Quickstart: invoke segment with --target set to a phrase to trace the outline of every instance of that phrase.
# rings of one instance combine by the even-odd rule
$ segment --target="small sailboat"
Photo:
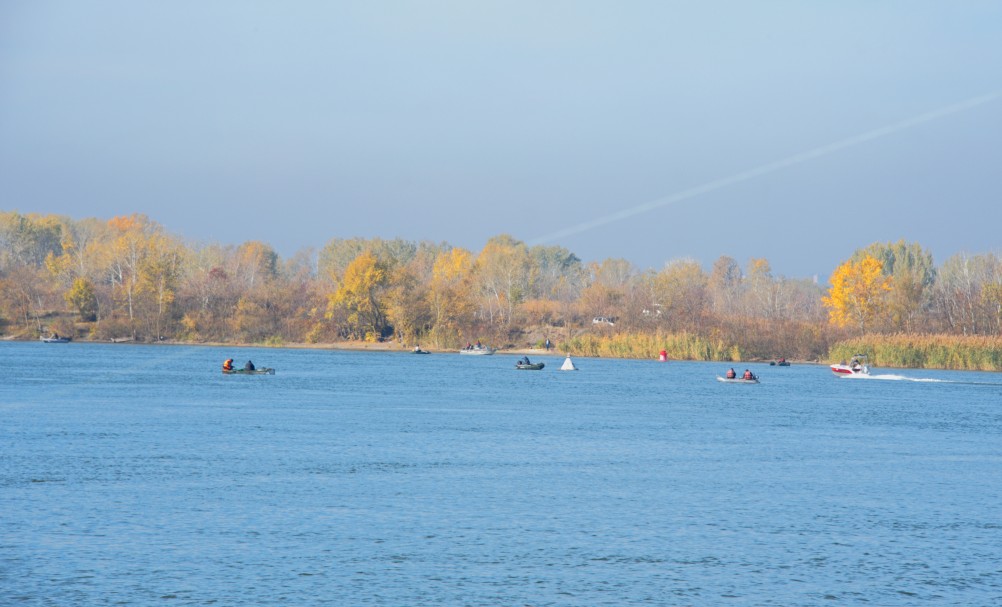
[[[578,370],[571,359],[570,355],[567,355],[560,369],[560,370],[565,371]]]

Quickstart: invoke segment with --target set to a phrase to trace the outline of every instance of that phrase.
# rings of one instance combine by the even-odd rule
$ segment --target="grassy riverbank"
[[[584,334],[557,344],[557,349],[573,355],[612,358],[655,359],[663,348],[670,359],[682,360],[737,361],[741,360],[741,352],[737,346],[727,344],[721,340],[715,340],[694,334],[684,332],[672,334],[621,333],[607,336]]]
[[[1002,371],[1002,337],[904,334],[889,335],[873,335],[842,341],[832,346],[828,355],[831,361],[847,360],[853,355],[859,353],[867,355],[872,366],[899,368],[932,368],[958,370]]]
[[[833,362],[847,360],[856,354],[867,354],[871,366],[893,368],[968,370],[1002,372],[1002,337],[911,334],[874,335],[840,341],[831,346],[826,357],[819,361],[811,357],[811,362]],[[687,332],[650,334],[638,333],[620,333],[608,335],[585,333],[554,344],[550,353],[592,357],[654,360],[663,348],[671,360],[723,361],[732,362],[763,360],[746,352],[737,344]],[[322,343],[288,343],[280,341],[270,341],[263,343],[237,342],[191,342],[170,340],[159,344],[215,346],[220,347],[272,347],[410,352],[413,346],[392,340],[383,342],[345,341]],[[498,352],[513,354],[546,354],[541,342],[520,347],[510,346],[500,348]],[[422,346],[434,352],[456,352],[452,349],[429,348]],[[38,339],[7,336],[3,339]],[[92,341],[82,337],[81,342]]]

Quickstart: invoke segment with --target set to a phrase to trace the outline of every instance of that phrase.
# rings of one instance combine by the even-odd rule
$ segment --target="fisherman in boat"
[[[754,379],[754,376],[750,370],[746,369],[743,375],[743,379],[747,380],[751,380]]]
[[[734,369],[730,368],[726,373],[725,375],[727,379],[735,379],[736,377],[736,373]]]
[[[231,371],[234,369],[233,364],[233,360],[232,358],[225,360],[221,368],[225,371]]]
[[[254,364],[251,360],[248,360],[244,366],[244,370],[249,371],[254,371],[256,368]]]
[[[526,365],[530,365],[532,364],[527,356],[524,356],[520,363]]]

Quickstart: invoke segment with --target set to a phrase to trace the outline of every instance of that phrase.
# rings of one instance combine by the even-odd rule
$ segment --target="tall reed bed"
[[[911,368],[933,368],[959,370],[1002,371],[1002,336],[971,336],[904,334],[888,335],[871,335],[839,342],[830,347],[829,356],[831,361],[847,360],[854,354],[866,354],[872,366]]]
[[[584,334],[557,345],[558,349],[574,355],[613,358],[656,359],[663,348],[671,359],[715,361],[741,361],[741,353],[738,347],[720,340],[684,332],[667,334],[621,333],[606,336],[602,335]]]

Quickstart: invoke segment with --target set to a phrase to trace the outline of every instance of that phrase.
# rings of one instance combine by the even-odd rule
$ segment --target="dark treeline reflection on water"
[[[542,356],[543,371],[514,371],[515,357],[129,345],[1,343],[0,403],[0,605],[361,605],[566,606],[681,605],[1002,605],[1002,376],[978,373],[898,371],[865,381],[833,378],[826,367],[747,365],[761,377],[760,385],[730,385],[714,381],[726,364],[579,359],[577,372],[559,372],[562,356]],[[278,369],[275,376],[222,376],[219,364],[228,357]]]

